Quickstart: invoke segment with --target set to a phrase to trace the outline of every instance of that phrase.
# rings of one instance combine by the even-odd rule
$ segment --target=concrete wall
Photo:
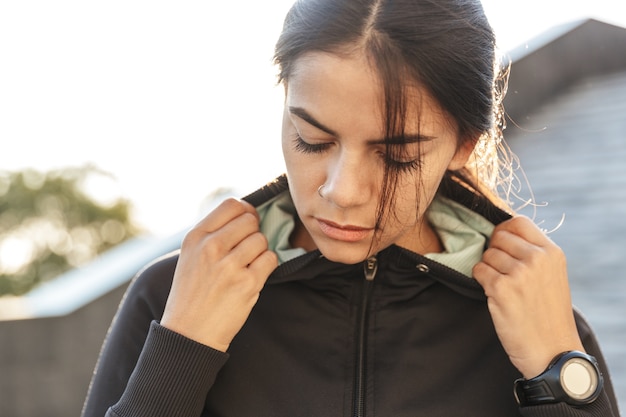
[[[124,285],[71,314],[63,317],[8,321],[0,321],[0,417],[75,417],[79,416],[101,345],[107,330],[125,290]]]

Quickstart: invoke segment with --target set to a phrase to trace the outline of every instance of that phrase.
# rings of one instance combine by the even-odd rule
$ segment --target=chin
[[[346,264],[356,264],[365,261],[370,255],[370,245],[369,243],[365,245],[361,244],[339,243],[334,244],[324,244],[318,245],[318,247],[323,256],[327,259],[334,262]]]

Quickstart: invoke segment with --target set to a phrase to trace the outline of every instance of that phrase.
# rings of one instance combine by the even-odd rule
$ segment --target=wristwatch
[[[569,351],[560,354],[555,357],[544,372],[538,376],[531,379],[519,379],[515,381],[514,391],[517,402],[522,406],[526,406],[562,402],[575,406],[588,404],[594,401],[599,395],[603,387],[603,378],[595,358],[582,352],[576,351]]]

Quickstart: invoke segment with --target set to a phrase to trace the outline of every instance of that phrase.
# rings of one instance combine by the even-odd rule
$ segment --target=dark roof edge
[[[530,41],[521,47],[515,49],[508,54],[511,60],[511,70],[507,95],[504,102],[507,113],[514,121],[523,119],[532,111],[549,99],[573,84],[583,79],[610,73],[626,71],[626,28],[617,26],[594,19],[585,19],[555,27]]]
[[[586,18],[564,23],[551,28],[543,32],[510,50],[506,55],[511,62],[516,62],[520,60],[551,43],[564,36],[575,29],[594,19]]]

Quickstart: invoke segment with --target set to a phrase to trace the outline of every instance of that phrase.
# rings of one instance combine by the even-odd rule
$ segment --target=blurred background
[[[224,195],[244,195],[283,172],[280,139],[282,89],[276,86],[271,57],[290,0],[221,2],[104,1],[1,1],[0,7],[0,416],[78,416],[103,337],[130,277],[148,261],[179,246],[183,231]],[[558,0],[482,1],[497,35],[501,53],[513,62],[507,106],[509,121],[504,137],[521,161],[519,194],[526,200],[533,192],[537,203],[524,209],[567,251],[574,299],[595,328],[608,358],[622,404],[626,402],[626,281],[622,263],[626,249],[626,30],[626,4],[610,0],[583,3]],[[525,187],[524,176],[528,178],[533,190]]]

